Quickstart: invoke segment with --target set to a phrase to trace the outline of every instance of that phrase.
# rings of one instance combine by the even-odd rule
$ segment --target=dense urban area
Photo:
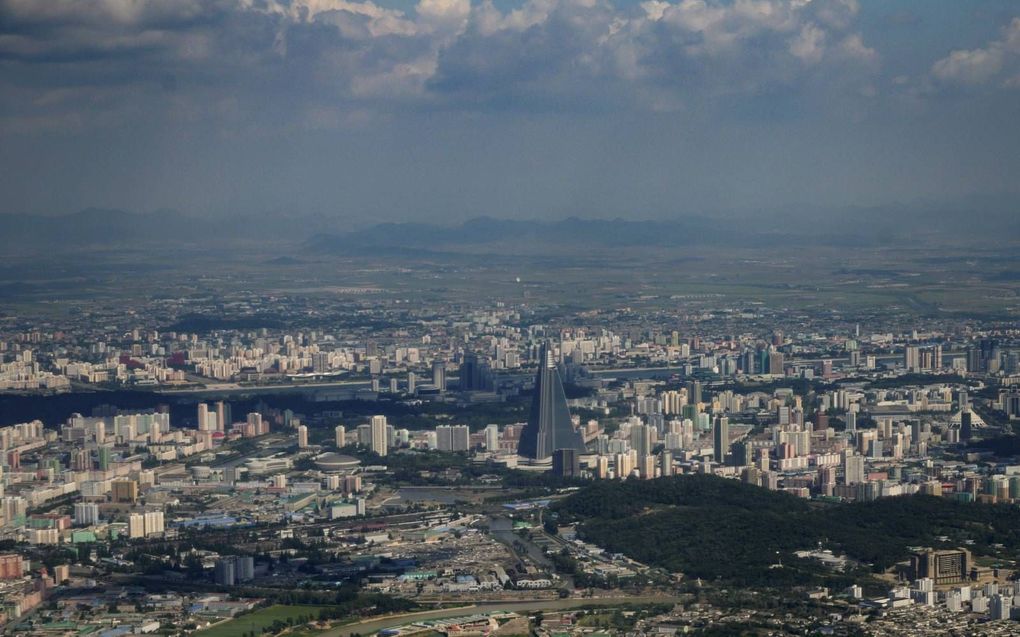
[[[635,295],[628,301],[577,307],[521,292],[463,302],[405,298],[367,284],[327,294],[271,297],[238,291],[204,298],[157,295],[126,310],[120,300],[77,300],[59,317],[34,300],[0,322],[0,441],[3,478],[0,577],[5,632],[33,636],[158,634],[212,637],[392,635],[827,634],[1015,634],[1020,631],[1020,442],[1012,431],[1020,416],[1020,327],[1008,320],[921,313],[909,303],[881,308],[834,304],[826,311],[723,293]]]
[[[1020,0],[0,0],[0,637],[1020,637]]]

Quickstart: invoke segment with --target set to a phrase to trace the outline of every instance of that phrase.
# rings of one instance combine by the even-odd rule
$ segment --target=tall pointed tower
[[[550,346],[547,342],[542,348],[528,423],[522,433],[518,448],[518,455],[536,462],[550,462],[554,451],[558,449],[573,449],[581,453],[586,451],[581,433],[574,429],[569,412],[563,387]]]

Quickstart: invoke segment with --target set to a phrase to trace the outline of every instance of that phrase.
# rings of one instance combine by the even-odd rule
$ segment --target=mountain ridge
[[[450,224],[415,221],[385,221],[354,228],[343,218],[321,215],[231,216],[199,217],[172,210],[140,213],[114,208],[89,208],[59,216],[0,214],[0,253],[27,254],[58,249],[81,250],[130,246],[204,245],[221,247],[236,242],[291,242],[307,254],[402,254],[423,256],[455,253],[551,251],[557,248],[577,252],[589,248],[691,248],[699,246],[751,247],[789,244],[793,250],[800,245],[841,246],[849,249],[914,244],[919,241],[1015,244],[1020,238],[1020,216],[1010,208],[989,207],[977,213],[950,206],[937,211],[897,207],[850,207],[837,214],[785,211],[756,215],[685,215],[667,219],[587,218],[574,216],[558,219],[513,219],[482,215]]]

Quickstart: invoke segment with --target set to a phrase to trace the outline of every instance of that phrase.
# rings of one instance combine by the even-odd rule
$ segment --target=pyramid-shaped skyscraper
[[[536,462],[550,461],[554,451],[558,449],[573,449],[582,453],[586,450],[581,434],[573,427],[563,387],[551,348],[547,342],[542,348],[539,368],[537,372],[530,414],[527,425],[521,435],[518,448],[518,455]]]

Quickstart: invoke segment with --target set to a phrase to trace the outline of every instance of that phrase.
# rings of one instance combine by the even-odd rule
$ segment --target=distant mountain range
[[[313,252],[360,252],[383,249],[406,249],[449,252],[470,251],[516,246],[524,251],[537,247],[547,248],[554,246],[577,248],[618,246],[622,247],[645,246],[687,246],[750,239],[746,232],[705,217],[687,217],[671,221],[640,221],[567,218],[562,220],[542,221],[509,220],[480,217],[454,226],[414,223],[384,223],[348,233],[318,235],[305,244]]]
[[[925,212],[906,209],[862,208],[824,214],[774,212],[757,216],[684,216],[668,220],[584,219],[574,217],[560,220],[510,220],[481,217],[453,226],[418,223],[384,223],[344,233],[326,233],[313,237],[304,246],[311,253],[376,253],[406,250],[433,252],[549,252],[557,248],[576,251],[591,247],[654,248],[709,246],[773,247],[787,245],[794,249],[806,245],[839,246],[851,249],[872,246],[902,245],[908,248],[928,247],[963,242],[996,244],[1020,243],[1020,211],[971,213],[949,211]]]
[[[998,200],[993,203],[972,202],[936,209],[921,207],[878,207],[819,212],[787,211],[725,216],[688,215],[666,220],[592,219],[572,218],[557,220],[516,220],[480,217],[455,225],[386,222],[353,229],[342,219],[323,215],[283,216],[194,217],[170,210],[144,214],[120,210],[91,208],[63,216],[0,215],[0,254],[32,254],[42,251],[161,246],[216,246],[224,249],[235,245],[286,241],[298,246],[303,254],[371,254],[394,253],[417,254],[461,252],[523,253],[556,249],[578,251],[590,247],[668,248],[707,245],[763,246],[768,245],[834,245],[852,247],[898,244],[914,248],[960,241],[1001,245],[1020,241],[1020,208]]]

